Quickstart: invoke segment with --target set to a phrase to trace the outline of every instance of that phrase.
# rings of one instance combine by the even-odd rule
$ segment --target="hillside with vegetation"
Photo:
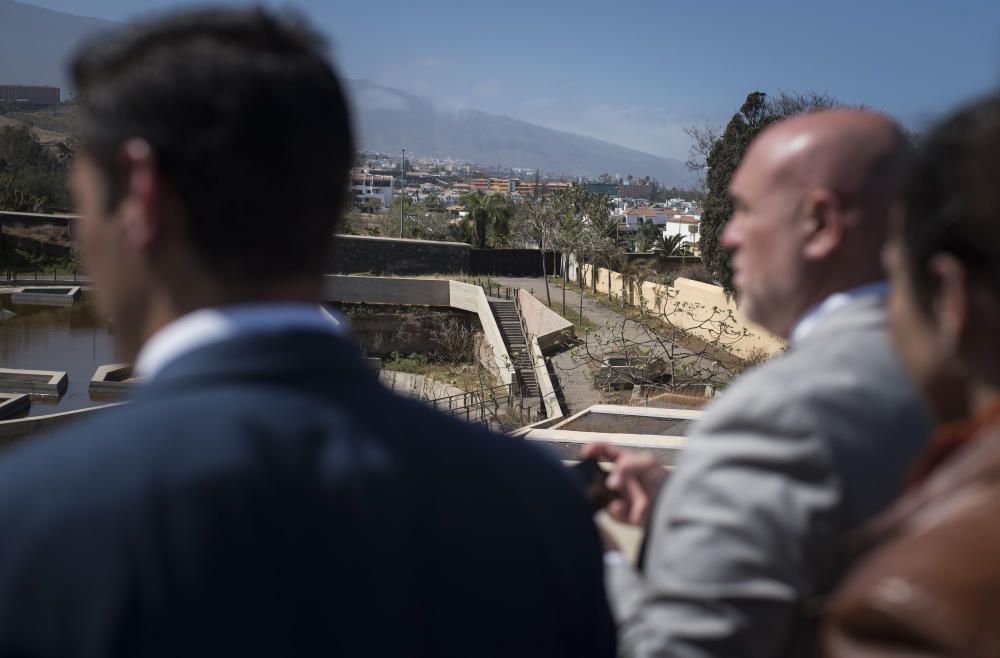
[[[0,115],[0,210],[6,211],[40,213],[67,212],[72,206],[67,187],[67,176],[72,154],[73,140],[70,135],[40,127],[22,120],[20,116],[34,113],[23,113]],[[77,266],[68,228],[61,226],[38,225],[30,227],[4,226],[0,232],[0,268],[12,269],[74,270]],[[59,127],[56,121],[62,118],[59,112],[53,111],[44,123],[51,127]]]

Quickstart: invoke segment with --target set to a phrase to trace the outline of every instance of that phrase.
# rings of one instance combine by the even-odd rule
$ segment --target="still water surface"
[[[34,399],[29,415],[34,416],[106,404],[109,400],[91,400],[88,391],[90,379],[98,366],[118,362],[114,342],[106,323],[95,320],[92,314],[92,304],[86,292],[72,307],[27,306],[12,303],[9,294],[0,294],[0,308],[17,314],[0,322],[0,367],[26,369],[68,371],[68,391],[58,403],[48,403]]]

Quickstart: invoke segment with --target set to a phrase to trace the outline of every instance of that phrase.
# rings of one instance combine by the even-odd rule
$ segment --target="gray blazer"
[[[625,564],[609,564],[606,575],[619,630],[620,653],[627,656],[807,656],[816,654],[814,612],[850,561],[848,534],[888,505],[899,494],[907,469],[929,436],[930,423],[886,338],[883,298],[867,296],[834,311],[789,351],[748,373],[711,406],[692,432],[682,457],[658,497],[650,517],[643,562],[638,571]]]

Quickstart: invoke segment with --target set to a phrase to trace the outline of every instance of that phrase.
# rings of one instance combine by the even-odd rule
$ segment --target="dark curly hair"
[[[183,12],[125,27],[92,40],[75,57],[70,68],[78,91],[83,120],[81,147],[107,175],[109,208],[117,206],[125,189],[119,151],[126,140],[139,137],[151,144],[158,166],[185,208],[190,239],[203,264],[222,280],[252,281],[321,273],[345,197],[354,150],[348,107],[340,81],[327,58],[325,41],[300,21],[261,10],[213,9]]]
[[[925,305],[933,297],[935,283],[927,267],[930,257],[937,253],[950,253],[960,260],[967,269],[974,284],[987,287],[994,296],[1000,296],[1000,96],[995,95],[980,100],[961,109],[939,124],[923,139],[905,185],[904,196],[905,211],[903,234],[907,263],[917,295]]]

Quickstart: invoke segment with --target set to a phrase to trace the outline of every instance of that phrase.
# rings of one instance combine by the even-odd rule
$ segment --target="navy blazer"
[[[174,361],[140,391],[133,402],[53,437],[26,441],[0,459],[0,656],[612,656],[614,631],[604,592],[599,544],[587,505],[560,463],[531,445],[456,421],[385,391],[346,339],[316,331],[305,330],[240,338],[198,349]]]

